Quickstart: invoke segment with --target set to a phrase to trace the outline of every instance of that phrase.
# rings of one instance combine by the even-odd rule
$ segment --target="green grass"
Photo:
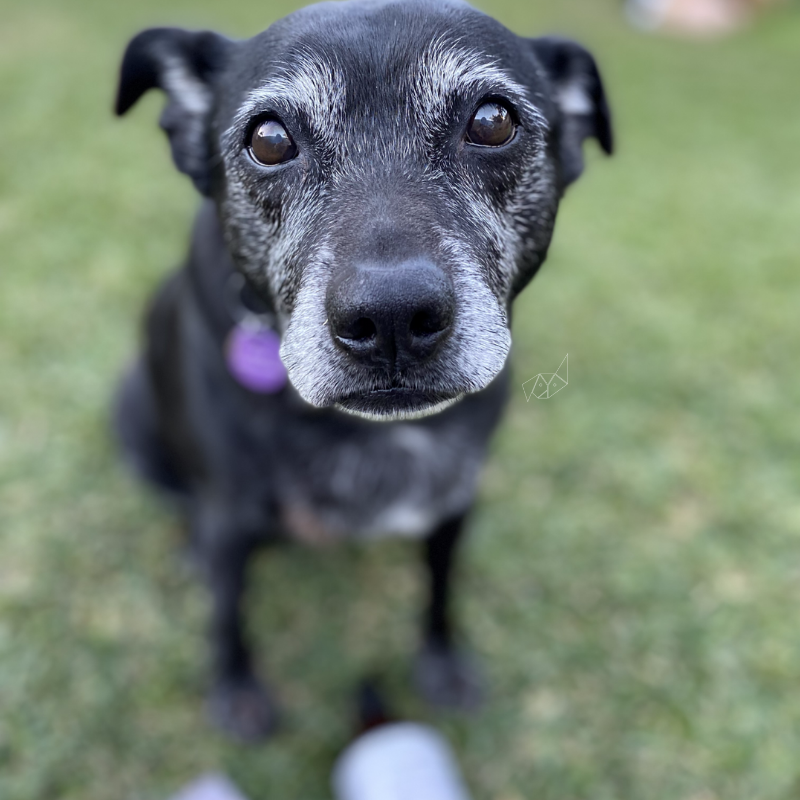
[[[166,23],[213,27],[235,35],[252,34],[292,8],[286,2],[179,0],[121,3],[0,0],[0,641],[0,796],[5,800],[162,799],[200,771],[223,767],[253,797],[325,799],[331,760],[349,733],[349,692],[364,670],[385,670],[399,711],[440,724],[456,747],[477,800],[787,800],[800,796],[800,379],[797,369],[800,195],[799,14],[789,5],[736,39],[706,45],[654,39],[627,29],[613,0],[487,0],[485,8],[518,32],[561,31],[587,42],[602,63],[616,117],[620,154],[605,161],[593,146],[587,173],[565,199],[549,263],[516,306],[513,402],[488,466],[463,568],[461,600],[468,636],[484,659],[494,692],[485,710],[470,720],[428,714],[406,688],[420,589],[414,549],[403,543],[320,552],[297,549],[263,555],[256,566],[249,615],[262,661],[280,691],[286,718],[282,734],[262,747],[234,747],[210,730],[203,717],[205,593],[179,566],[177,521],[122,471],[106,433],[109,398],[116,375],[134,349],[141,305],[161,275],[182,257],[196,199],[188,182],[174,171],[155,119],[162,100],[149,96],[126,121],[109,115],[117,62],[127,38],[141,26]],[[570,352],[570,386],[547,402],[525,402],[520,383],[553,368]]]

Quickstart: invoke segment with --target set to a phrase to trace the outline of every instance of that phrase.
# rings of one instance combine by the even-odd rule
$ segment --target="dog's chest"
[[[282,445],[277,477],[277,500],[283,525],[289,535],[307,541],[316,542],[351,537],[368,538],[386,536],[420,537],[429,533],[445,519],[465,511],[471,503],[483,459],[483,447],[458,426],[432,429],[413,423],[396,423],[327,430],[293,430]]]

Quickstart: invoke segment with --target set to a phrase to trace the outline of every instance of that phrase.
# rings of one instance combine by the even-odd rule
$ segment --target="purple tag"
[[[266,327],[251,329],[242,325],[236,325],[231,331],[227,339],[225,351],[228,368],[232,376],[243,386],[251,391],[258,393],[271,394],[279,392],[287,383],[287,371],[279,357],[280,337],[276,332]]]

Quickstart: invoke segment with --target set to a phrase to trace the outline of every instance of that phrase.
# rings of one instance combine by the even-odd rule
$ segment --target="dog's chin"
[[[383,422],[419,419],[436,414],[458,402],[465,394],[448,395],[401,388],[392,388],[383,390],[374,390],[363,393],[349,395],[335,400],[333,404],[336,409],[369,420]]]

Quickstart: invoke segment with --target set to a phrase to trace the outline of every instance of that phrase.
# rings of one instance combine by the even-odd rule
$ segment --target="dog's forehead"
[[[516,37],[498,22],[459,0],[346,0],[342,2],[325,2],[303,8],[275,23],[252,41],[269,60],[292,61],[298,53],[311,51],[337,58],[345,68],[351,66],[361,72],[366,68],[412,60],[422,54],[430,41],[445,39],[467,41],[477,50],[484,50],[500,57]]]
[[[520,40],[496,21],[463,3],[446,0],[350,0],[307,7],[274,24],[262,34],[245,43],[240,56],[241,94],[233,116],[243,118],[275,96],[315,114],[338,109],[351,114],[416,99],[431,105],[453,94],[481,85],[524,95],[526,90],[518,79],[521,60]]]

